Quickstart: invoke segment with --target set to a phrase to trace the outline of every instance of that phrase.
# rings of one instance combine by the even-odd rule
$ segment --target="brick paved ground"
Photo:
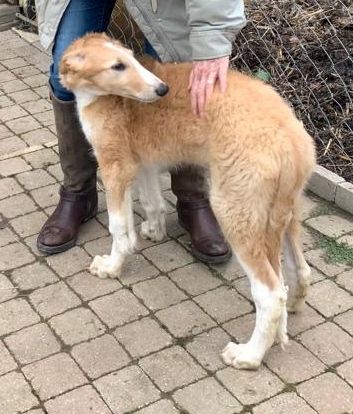
[[[176,222],[173,197],[167,176],[161,177],[168,202],[168,239],[157,246],[141,240],[138,252],[129,259],[119,280],[99,280],[85,271],[93,255],[108,251],[110,242],[104,198],[101,193],[99,215],[83,227],[76,247],[60,256],[44,257],[36,250],[35,243],[38,231],[55,204],[61,175],[58,160],[53,119],[46,88],[48,56],[10,31],[0,33],[0,357],[0,413],[63,414],[106,414],[110,413],[169,414],[175,413],[212,414],[250,413],[257,414],[340,414],[353,412],[353,269],[345,264],[327,263],[319,243],[325,237],[343,240],[353,246],[353,219],[312,197],[306,196],[304,208],[306,256],[313,269],[313,284],[303,313],[289,318],[290,343],[285,353],[275,346],[266,357],[264,365],[256,372],[237,371],[222,364],[218,353],[229,340],[243,341],[248,337],[254,322],[253,306],[249,298],[249,287],[243,273],[234,261],[226,266],[208,267],[196,262],[189,253],[187,238]],[[136,223],[141,222],[141,210],[136,202]]]

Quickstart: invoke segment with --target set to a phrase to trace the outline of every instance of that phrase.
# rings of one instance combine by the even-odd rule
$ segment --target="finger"
[[[210,73],[207,80],[205,98],[205,106],[208,103],[210,98],[213,93],[215,84],[217,80],[217,73],[218,72],[214,71]]]
[[[205,116],[204,115],[206,97],[206,90],[208,77],[208,73],[205,71],[202,75],[202,76],[198,85],[197,96],[197,112],[199,117]]]
[[[197,116],[197,92],[198,82],[195,76],[194,76],[192,85],[191,86],[190,94],[191,104],[192,111],[193,115]]]
[[[194,75],[194,68],[192,68],[189,78],[188,90],[190,93],[191,89],[193,83]]]
[[[222,61],[219,67],[218,76],[219,83],[221,92],[224,93],[225,93],[227,85],[227,79],[228,71],[229,59],[227,58],[226,60]]]

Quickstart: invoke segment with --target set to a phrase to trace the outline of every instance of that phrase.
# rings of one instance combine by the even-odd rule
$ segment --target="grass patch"
[[[311,210],[308,216],[308,220],[309,219],[323,215],[327,215],[332,214],[334,213],[334,209],[329,205],[324,204],[316,207]]]
[[[344,263],[350,266],[353,266],[353,248],[346,243],[337,241],[329,238],[325,238],[319,241],[319,245],[325,252],[327,262],[332,263]]]

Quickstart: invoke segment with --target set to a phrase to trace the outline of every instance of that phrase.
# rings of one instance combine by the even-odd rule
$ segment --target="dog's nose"
[[[168,93],[169,89],[168,85],[163,83],[161,83],[155,90],[156,94],[161,97],[166,95]]]

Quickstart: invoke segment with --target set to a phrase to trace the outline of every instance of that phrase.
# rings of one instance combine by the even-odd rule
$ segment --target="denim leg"
[[[59,68],[61,57],[68,46],[76,39],[90,32],[102,32],[106,31],[115,2],[115,0],[70,0],[70,1],[62,17],[56,34],[52,51],[53,62],[50,68],[50,82],[54,95],[59,99],[65,101],[70,101],[74,100],[73,94],[61,85],[59,77]]]

